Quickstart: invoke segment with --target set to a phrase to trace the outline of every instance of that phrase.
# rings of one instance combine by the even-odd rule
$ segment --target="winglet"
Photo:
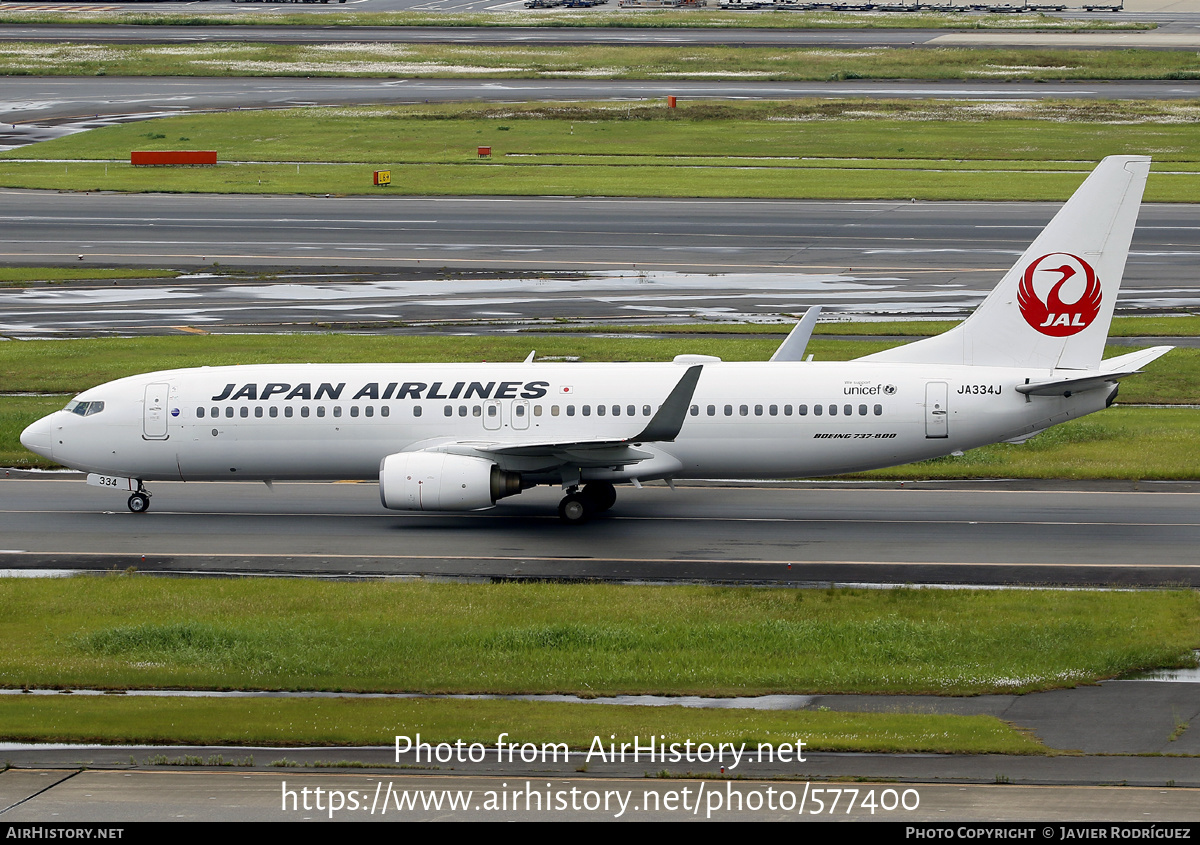
[[[678,435],[682,427],[704,365],[690,366],[688,369],[641,433],[629,440],[633,442],[673,442]]]
[[[769,360],[773,362],[781,361],[786,362],[803,361],[806,349],[821,311],[821,306],[811,306],[777,349]]]

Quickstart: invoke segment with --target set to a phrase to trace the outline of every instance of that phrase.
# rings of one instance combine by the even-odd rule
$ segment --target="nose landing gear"
[[[130,511],[134,513],[143,513],[149,509],[150,503],[150,493],[146,490],[139,479],[138,486],[138,490],[131,495],[127,502],[127,506]]]

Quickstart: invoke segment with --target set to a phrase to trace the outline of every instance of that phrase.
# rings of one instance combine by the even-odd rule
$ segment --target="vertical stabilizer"
[[[1101,360],[1150,164],[1147,156],[1113,156],[1105,158],[1070,198],[993,291],[966,321],[944,334],[859,359],[906,363],[935,363],[995,366],[1095,369]]]

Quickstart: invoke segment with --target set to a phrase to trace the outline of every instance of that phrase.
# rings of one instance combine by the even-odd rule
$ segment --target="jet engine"
[[[518,493],[522,490],[520,474],[502,470],[494,463],[483,458],[423,451],[391,454],[380,463],[379,484],[381,502],[385,508],[400,510],[446,511],[477,510],[493,506],[498,499]]]

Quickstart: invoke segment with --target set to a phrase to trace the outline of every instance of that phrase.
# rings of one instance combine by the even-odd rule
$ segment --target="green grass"
[[[860,752],[1044,754],[1046,747],[993,717],[813,712],[770,712],[508,701],[299,699],[164,699],[64,696],[51,698],[0,696],[0,740],[27,742],[75,742],[271,746],[393,746],[397,733],[431,743],[478,742],[493,748],[501,732],[509,734],[505,742],[564,743],[572,748],[567,761],[583,765],[594,736],[632,742],[634,736],[666,737],[665,742],[744,742],[751,752],[760,743],[805,742],[804,751]],[[402,757],[400,765],[412,766],[412,753]]]
[[[1190,592],[1107,593],[1103,592],[872,590],[787,591],[738,588],[531,584],[346,583],[272,579],[169,579],[113,576],[47,580],[0,579],[0,641],[22,644],[0,655],[0,684],[8,687],[285,689],[483,693],[558,692],[594,695],[624,693],[731,695],[860,692],[964,694],[1014,692],[1069,686],[1155,667],[1194,665],[1191,649],[1200,644],[1200,595]]]
[[[172,278],[179,275],[178,271],[157,269],[111,268],[95,268],[31,267],[0,267],[0,286],[12,287],[25,286],[34,282],[50,282],[148,278]]]
[[[501,13],[387,12],[366,13],[353,11],[219,14],[210,12],[156,10],[136,11],[81,11],[64,14],[49,9],[16,12],[9,9],[0,14],[0,23],[35,23],[212,26],[230,25],[403,26],[450,27],[574,27],[677,28],[681,27],[774,29],[779,28],[859,29],[927,28],[977,30],[1095,31],[1155,29],[1158,24],[1117,20],[1072,20],[1041,14],[838,13],[834,12],[784,12],[747,14],[709,10],[594,10],[582,14],[573,10]]]
[[[1132,49],[1118,50],[1008,49],[982,47],[950,47],[911,49],[872,48],[850,49],[675,45],[671,46],[547,45],[354,44],[320,45],[229,42],[221,43],[150,45],[132,44],[58,44],[13,42],[0,45],[0,75],[143,76],[306,76],[439,78],[456,77],[648,79],[691,78],[820,81],[833,79],[1030,80],[1200,79],[1200,58],[1192,51]]]
[[[1152,151],[1159,163],[1171,161],[1173,170],[1199,170],[1192,125],[1200,113],[1193,104],[1156,101],[1049,101],[1033,103],[977,104],[935,100],[925,101],[802,99],[798,100],[739,102],[683,101],[672,111],[662,100],[613,103],[464,104],[327,107],[187,115],[102,128],[2,153],[0,159],[104,159],[128,162],[130,150],[217,149],[222,161],[444,164],[478,163],[475,150],[480,144],[493,146],[494,159],[531,157],[549,163],[720,164],[733,158],[745,165],[769,160],[774,168],[824,168],[910,170],[932,165],[953,171],[1087,173],[1104,154]]]
[[[1070,195],[1098,160],[1108,154],[1153,152],[1156,160],[1146,191],[1146,201],[1193,201],[1200,175],[1193,122],[1178,123],[1180,104],[1056,103],[1014,107],[1006,117],[993,117],[973,105],[799,101],[792,103],[688,104],[671,112],[660,104],[394,107],[311,109],[187,116],[109,127],[0,154],[0,183],[9,187],[81,190],[253,193],[680,196],[860,199],[1061,200]],[[130,150],[183,148],[218,150],[218,167],[134,168],[128,164]],[[392,186],[376,189],[370,176],[375,169],[392,169]],[[477,159],[478,145],[492,146],[492,159]]]

